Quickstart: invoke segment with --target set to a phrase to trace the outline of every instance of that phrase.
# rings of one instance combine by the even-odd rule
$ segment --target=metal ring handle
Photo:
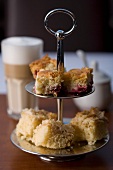
[[[48,24],[48,20],[50,16],[58,12],[64,13],[68,15],[72,18],[73,24],[72,28],[68,31],[67,32],[63,32],[63,37],[64,37],[70,34],[75,28],[77,26],[74,14],[68,10],[60,8],[52,10],[45,16],[44,23],[45,27],[49,33],[50,32],[52,35],[56,35],[56,32],[54,31],[50,28],[49,28]]]

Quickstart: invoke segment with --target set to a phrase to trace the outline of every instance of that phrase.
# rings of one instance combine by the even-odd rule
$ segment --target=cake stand
[[[98,141],[95,145],[91,146],[84,142],[80,142],[76,144],[75,145],[74,147],[70,148],[54,150],[55,149],[50,149],[41,147],[37,147],[31,143],[26,141],[27,140],[22,140],[18,137],[16,135],[14,130],[11,135],[11,139],[12,143],[20,149],[26,152],[37,155],[43,160],[48,161],[58,161],[56,162],[68,161],[80,158],[87,154],[97,150],[103,147],[109,140],[109,135],[105,138],[100,141]],[[76,23],[75,17],[73,13],[65,9],[59,8],[51,11],[47,14],[44,20],[45,27],[49,33],[50,33],[56,37],[57,39],[57,70],[60,71],[64,71],[64,58],[63,43],[63,39],[67,36],[72,33],[72,32],[75,28],[77,26]],[[52,99],[50,98],[58,100],[57,101],[58,111],[58,121],[62,121],[63,123],[63,99],[76,98],[82,97],[90,94],[94,92],[94,86],[90,92],[81,94],[73,95],[69,94],[60,96],[40,95],[35,94],[34,90],[33,92],[34,82],[31,82],[25,86],[25,89],[30,93],[38,97]],[[58,12],[63,13],[69,15],[71,18],[73,23],[72,27],[69,31],[65,32],[63,30],[53,31],[48,25],[48,21],[49,17],[56,13],[60,13]]]

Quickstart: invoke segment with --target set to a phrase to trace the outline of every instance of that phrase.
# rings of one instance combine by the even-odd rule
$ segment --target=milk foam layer
[[[37,59],[41,57],[42,56],[43,48],[43,40],[38,38],[28,37],[9,37],[11,38],[4,39],[1,44],[2,48],[2,54],[3,62],[8,64],[23,65],[31,63],[32,61]]]

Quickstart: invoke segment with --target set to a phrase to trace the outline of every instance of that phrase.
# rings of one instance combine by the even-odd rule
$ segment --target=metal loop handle
[[[74,14],[68,10],[60,8],[57,9],[52,10],[45,16],[44,23],[45,27],[49,33],[50,32],[53,36],[54,34],[57,38],[57,34],[58,32],[59,38],[63,38],[62,39],[66,36],[70,34],[75,28],[77,26]],[[61,31],[63,30],[58,30],[57,32],[53,31],[50,27],[49,29],[48,22],[49,17],[56,13],[58,13],[59,12],[64,13],[68,15],[72,18],[73,24],[72,28],[68,31],[67,32]]]

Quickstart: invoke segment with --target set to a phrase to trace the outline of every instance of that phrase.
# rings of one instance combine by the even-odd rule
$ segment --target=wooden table
[[[109,120],[110,142],[109,140],[108,144],[101,149],[90,154],[87,154],[84,158],[68,162],[59,162],[61,163],[55,162],[45,162],[41,160],[38,156],[27,153],[24,152],[20,150],[13,145],[10,140],[10,135],[13,130],[16,127],[17,121],[16,121],[12,119],[7,116],[6,107],[6,96],[4,95],[0,95],[0,170],[39,170],[58,170],[62,169],[69,170],[75,170],[73,169],[80,170],[113,170],[113,106],[111,106],[110,110],[105,114],[108,116]],[[72,117],[74,116],[76,111],[77,111],[73,102],[71,99],[66,99],[68,100],[64,100],[64,116],[67,117]],[[57,108],[56,105],[56,101],[51,99],[47,100],[48,99],[40,99],[39,102],[40,109],[44,108],[45,109],[56,112]]]

